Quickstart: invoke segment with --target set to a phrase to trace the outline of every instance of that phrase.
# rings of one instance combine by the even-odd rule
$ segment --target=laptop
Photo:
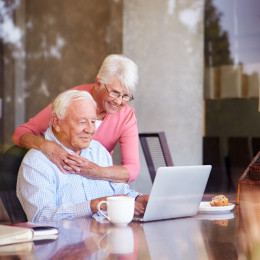
[[[143,217],[134,217],[134,221],[142,221],[142,222],[159,220],[193,216],[197,214],[200,204],[212,167],[211,165],[200,165],[198,166],[184,166],[162,167],[158,168],[152,188],[147,206]]]

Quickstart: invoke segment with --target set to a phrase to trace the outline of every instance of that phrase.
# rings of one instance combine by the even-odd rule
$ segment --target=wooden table
[[[199,214],[194,217],[183,218],[145,223],[131,222],[128,226],[122,227],[115,226],[109,223],[101,223],[92,218],[78,219],[74,221],[65,221],[49,223],[59,228],[60,232],[57,240],[32,242],[25,244],[28,252],[14,252],[12,256],[0,256],[0,259],[17,259],[16,256],[20,259],[106,259],[189,259],[193,260],[214,259],[229,260],[236,259],[245,259],[244,251],[242,249],[240,241],[245,234],[245,229],[241,227],[241,223],[238,223],[239,208],[235,208],[233,211],[223,214],[216,215],[210,214]]]

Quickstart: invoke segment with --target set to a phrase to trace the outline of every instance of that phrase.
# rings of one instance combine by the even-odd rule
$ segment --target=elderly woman
[[[131,182],[136,179],[140,169],[137,122],[132,106],[128,106],[128,102],[132,100],[138,79],[138,69],[136,64],[131,60],[121,55],[109,55],[104,61],[99,71],[94,84],[83,85],[72,88],[73,89],[89,92],[97,103],[97,111],[96,132],[93,140],[99,141],[111,154],[118,140],[120,144],[122,159],[122,166],[101,167],[78,155],[74,154],[70,154],[59,145],[54,142],[46,140],[42,137],[49,126],[50,118],[51,104],[49,105],[26,123],[18,127],[13,136],[14,143],[22,147],[29,149],[33,148],[42,151],[50,160],[54,162],[61,171],[67,171],[82,175],[88,178],[106,180],[117,182]]]

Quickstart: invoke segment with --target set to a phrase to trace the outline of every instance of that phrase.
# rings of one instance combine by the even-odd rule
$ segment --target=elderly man
[[[89,179],[77,174],[64,173],[40,151],[32,148],[26,155],[22,163],[18,174],[17,187],[17,195],[27,216],[28,221],[38,222],[65,219],[71,219],[86,216],[91,216],[97,212],[97,205],[99,201],[106,199],[107,196],[112,196],[122,194],[136,198],[135,209],[135,214],[139,215],[143,214],[148,198],[148,195],[143,195],[130,189],[128,185],[123,183],[116,183],[109,181]],[[54,141],[62,146],[70,153],[75,153],[103,167],[112,166],[112,160],[108,151],[98,142],[92,139],[95,132],[95,122],[97,117],[96,104],[91,95],[84,91],[70,90],[62,93],[53,102],[51,114],[51,127],[46,131],[45,136],[46,140]]]

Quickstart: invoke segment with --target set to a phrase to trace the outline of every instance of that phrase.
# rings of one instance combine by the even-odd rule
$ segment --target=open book
[[[39,240],[54,239],[56,239],[58,235],[58,229],[54,227],[50,226],[44,226],[44,225],[27,222],[23,223],[11,224],[0,225],[0,246],[5,245],[24,242]]]

